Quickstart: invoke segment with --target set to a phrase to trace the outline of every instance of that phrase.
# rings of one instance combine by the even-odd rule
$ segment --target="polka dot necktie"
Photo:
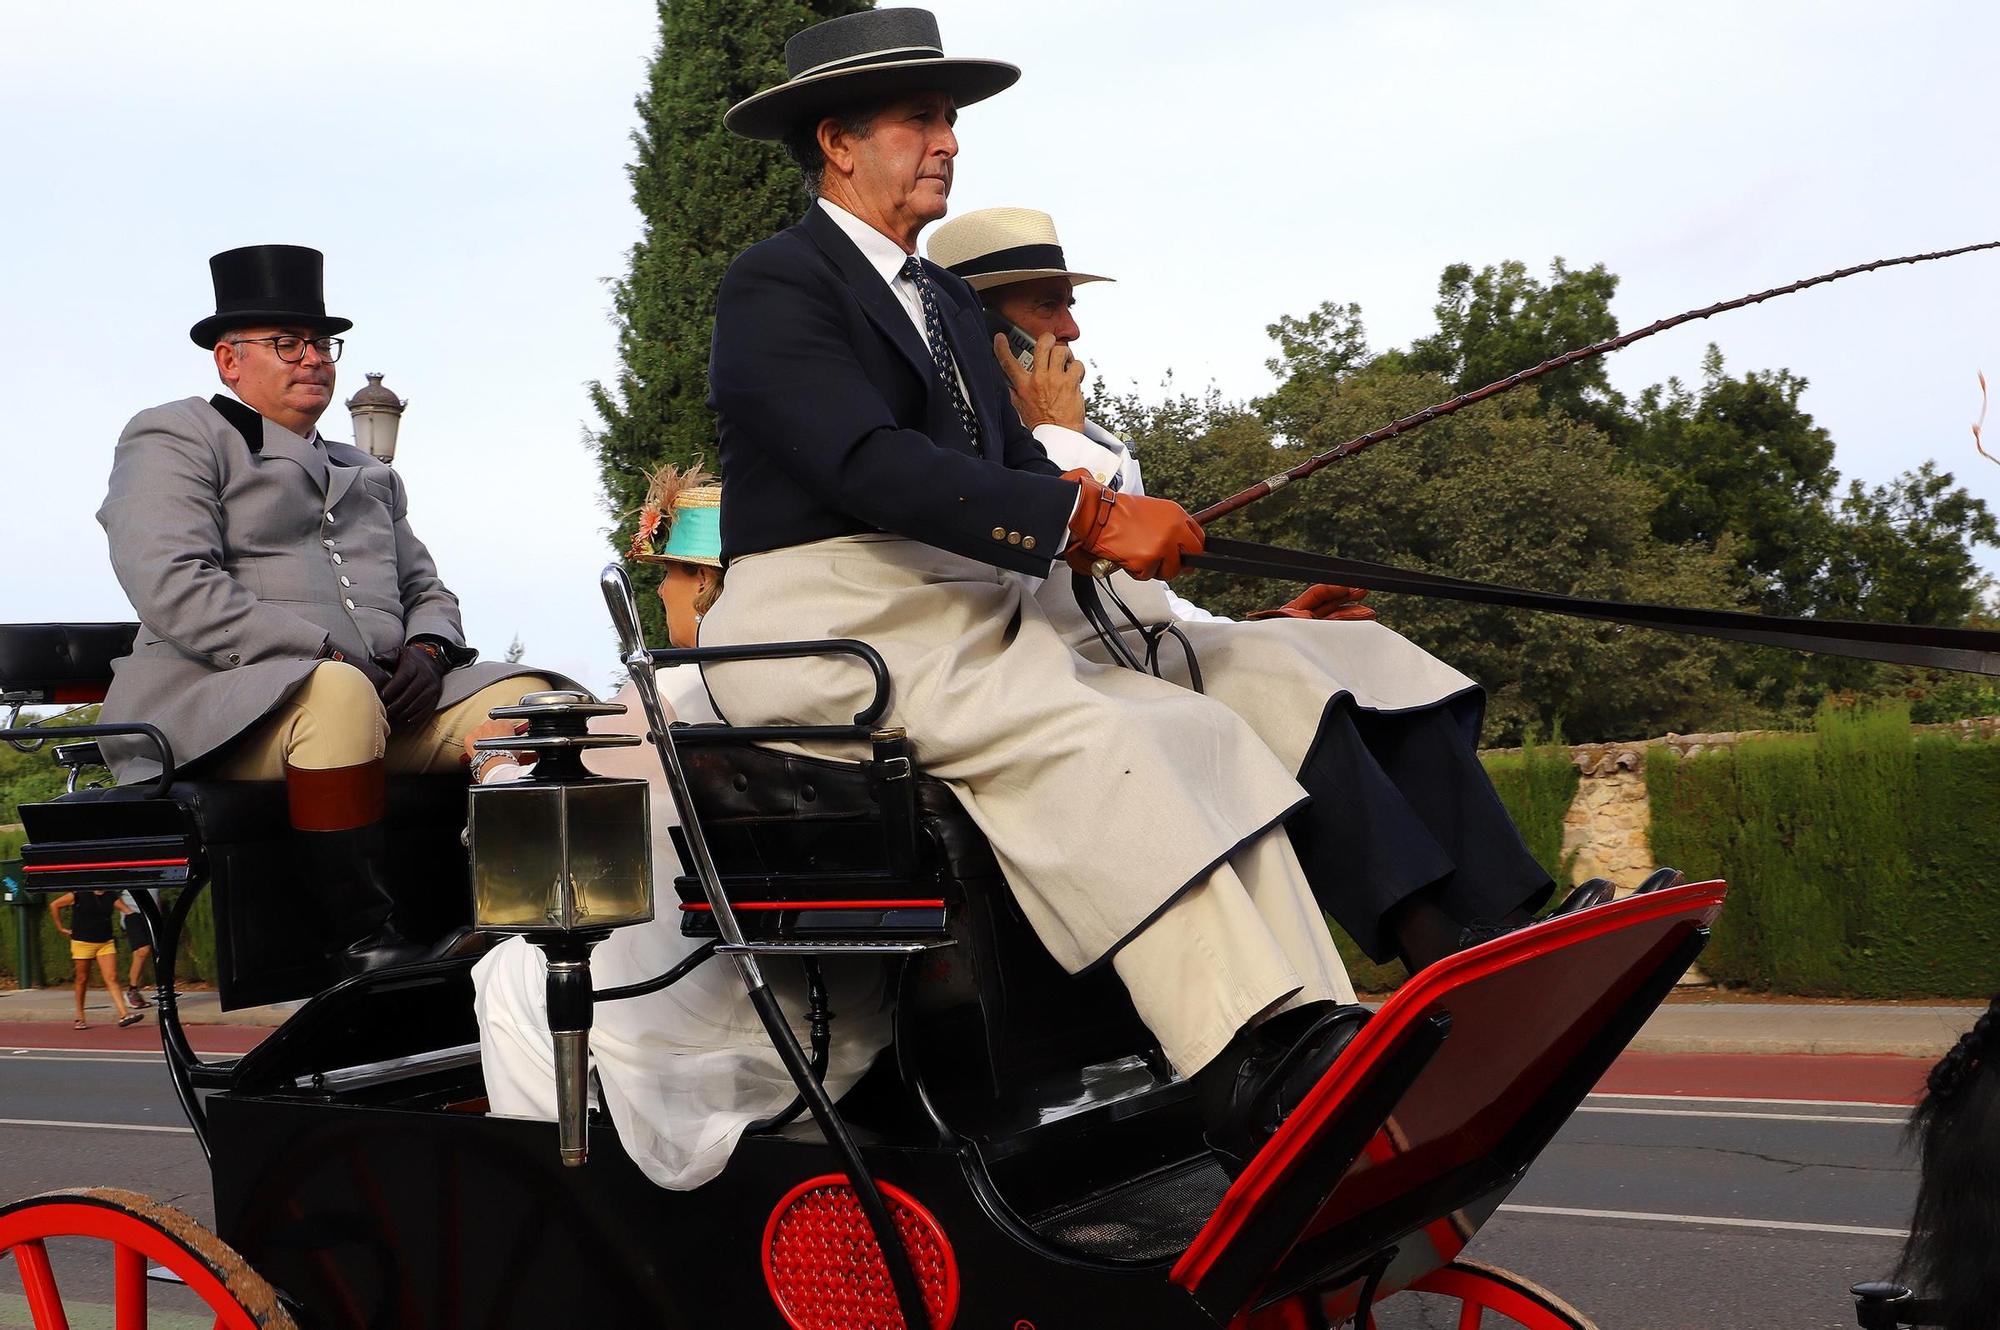
[[[924,316],[926,342],[935,368],[948,392],[969,442],[976,450],[979,437],[976,418],[962,391],[943,333],[943,323],[936,291],[917,257],[909,256],[899,274],[912,282],[917,290]]]

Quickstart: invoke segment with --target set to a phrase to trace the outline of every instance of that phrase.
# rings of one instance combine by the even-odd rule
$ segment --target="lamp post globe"
[[[393,464],[401,415],[409,403],[382,385],[382,372],[368,372],[365,376],[367,384],[348,399],[346,404],[353,420],[355,445],[386,464]]]

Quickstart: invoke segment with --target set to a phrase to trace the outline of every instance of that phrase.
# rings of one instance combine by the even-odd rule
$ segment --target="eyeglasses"
[[[327,363],[338,362],[344,343],[342,338],[324,337],[308,339],[287,335],[276,335],[263,337],[230,338],[231,344],[258,343],[269,345],[281,361],[297,364],[303,360],[306,347],[311,345]]]

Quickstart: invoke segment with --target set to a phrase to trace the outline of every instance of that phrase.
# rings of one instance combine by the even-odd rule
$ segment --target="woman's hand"
[[[491,750],[475,750],[473,743],[478,740],[515,737],[526,733],[528,724],[525,720],[516,721],[488,719],[469,732],[464,743],[465,759],[469,767],[475,767],[481,760],[491,756]],[[531,766],[538,756],[533,750],[515,752],[508,756],[517,766]]]

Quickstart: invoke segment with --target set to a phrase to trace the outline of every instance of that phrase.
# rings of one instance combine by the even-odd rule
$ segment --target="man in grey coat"
[[[546,678],[508,663],[479,664],[465,642],[457,602],[409,524],[403,482],[391,468],[353,446],[321,438],[315,424],[333,399],[334,367],[349,320],[325,314],[320,252],[298,246],[264,245],[231,250],[210,259],[218,311],[190,329],[194,342],[210,352],[228,395],[186,399],[143,410],[124,428],[99,518],[107,533],[113,568],[142,622],[131,654],[119,661],[102,711],[105,721],[147,721],[164,732],[178,765],[218,779],[285,780],[292,826],[313,841],[308,861],[338,930],[328,947],[352,973],[415,959],[425,950],[400,935],[386,883],[385,774],[463,770],[463,738],[491,709],[552,685]],[[147,779],[159,768],[144,740],[106,740],[103,746],[121,783]]]

